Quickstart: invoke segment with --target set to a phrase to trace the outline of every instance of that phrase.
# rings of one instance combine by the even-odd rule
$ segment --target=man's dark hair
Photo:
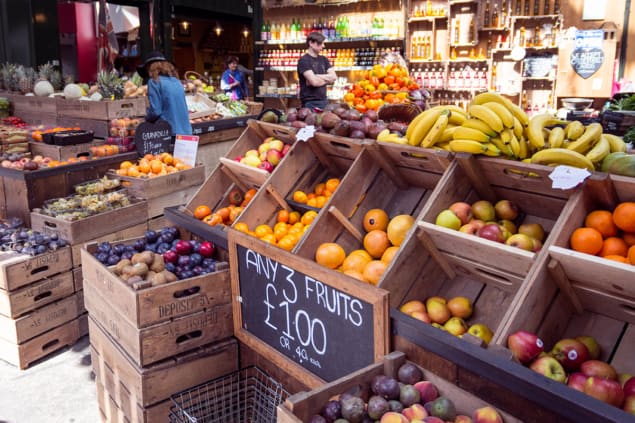
[[[308,47],[309,46],[311,41],[318,42],[316,43],[320,44],[324,41],[326,37],[320,32],[315,31],[315,32],[308,33],[306,41]]]
[[[225,65],[227,66],[232,63],[236,62],[238,65],[239,61],[238,57],[234,56],[228,56],[225,61]]]

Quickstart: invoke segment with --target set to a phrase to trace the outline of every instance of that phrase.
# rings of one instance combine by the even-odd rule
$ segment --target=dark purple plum
[[[190,263],[195,266],[200,265],[202,262],[203,258],[200,254],[196,253],[192,253],[190,256]]]
[[[148,243],[155,243],[157,240],[159,236],[159,235],[156,231],[152,230],[149,230],[145,232],[145,238]]]
[[[190,264],[190,257],[185,255],[183,256],[179,256],[178,261],[178,265],[183,267],[187,269]]]
[[[121,256],[112,254],[108,256],[107,263],[109,265],[116,265],[119,261]]]

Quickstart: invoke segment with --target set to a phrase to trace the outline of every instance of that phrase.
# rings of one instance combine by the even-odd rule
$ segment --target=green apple
[[[496,216],[494,207],[490,201],[484,200],[479,200],[472,204],[472,213],[475,218],[486,222],[495,220]]]
[[[544,242],[545,233],[543,227],[538,223],[522,223],[518,228],[518,232],[539,240],[539,241]]]
[[[456,336],[462,335],[464,333],[469,329],[466,323],[462,318],[458,317],[451,317],[444,325],[445,330],[450,333]]]
[[[506,241],[506,244],[514,247],[522,249],[528,251],[533,251],[534,246],[534,242],[532,238],[527,235],[520,233],[511,235]]]
[[[493,337],[493,333],[489,327],[480,323],[471,325],[468,329],[468,333],[481,339],[488,345]]]
[[[445,209],[438,214],[436,218],[435,223],[440,226],[455,230],[459,230],[462,225],[461,221],[457,215],[449,209]]]

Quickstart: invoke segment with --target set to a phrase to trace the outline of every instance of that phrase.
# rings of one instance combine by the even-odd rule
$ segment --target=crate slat
[[[70,295],[75,291],[72,271],[66,271],[37,281],[13,291],[0,290],[0,314],[14,318],[42,306]]]
[[[0,254],[0,288],[6,290],[10,291],[52,275],[66,271],[72,268],[71,254],[70,247],[62,247],[60,249],[32,257],[24,254],[16,254],[4,253]]]

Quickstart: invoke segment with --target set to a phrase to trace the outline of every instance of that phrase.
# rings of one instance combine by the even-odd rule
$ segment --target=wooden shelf
[[[442,16],[434,16],[414,17],[409,17],[407,21],[408,23],[419,22],[431,22],[435,20],[442,19],[447,19],[449,15],[446,15]]]
[[[403,38],[379,37],[361,37],[359,38],[344,38],[333,40],[326,39],[325,42],[328,44],[345,44],[359,42],[403,42]],[[266,45],[296,45],[304,47],[306,46],[306,42],[303,40],[294,41],[290,40],[258,40],[260,41],[255,41],[255,45],[265,46]]]

